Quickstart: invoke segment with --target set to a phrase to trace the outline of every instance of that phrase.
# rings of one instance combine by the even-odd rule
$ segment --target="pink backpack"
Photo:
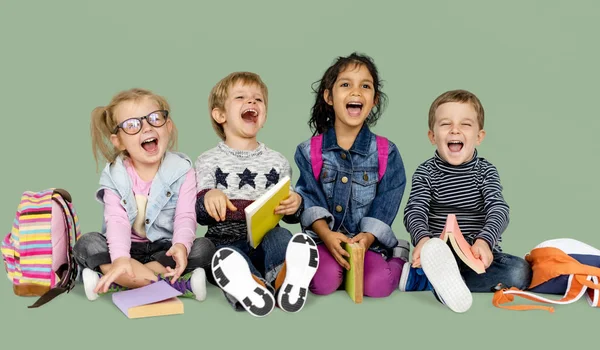
[[[314,177],[318,182],[323,164],[322,154],[323,134],[320,134],[311,138],[311,146],[310,150],[311,162]],[[389,147],[388,139],[384,137],[376,135],[376,139],[378,154],[378,181],[380,181],[385,173],[387,165],[388,153],[388,145]]]
[[[80,229],[77,215],[71,201],[71,195],[65,190],[52,188],[39,192],[27,191],[23,193],[13,223],[11,233],[7,234],[1,244],[1,250],[8,277],[13,284],[13,292],[19,296],[41,296],[30,308],[34,308],[43,305],[62,293],[70,291],[74,286],[78,271],[73,255],[73,248],[80,235]]]

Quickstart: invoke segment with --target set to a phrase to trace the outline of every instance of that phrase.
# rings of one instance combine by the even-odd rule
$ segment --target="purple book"
[[[161,280],[139,288],[113,293],[112,296],[113,303],[127,316],[131,318],[130,311],[133,308],[156,303],[177,297],[182,294],[182,293],[175,289],[168,283]]]

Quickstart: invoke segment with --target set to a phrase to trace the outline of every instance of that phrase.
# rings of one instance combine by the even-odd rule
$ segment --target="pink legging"
[[[386,297],[390,295],[398,286],[401,273],[404,263],[403,259],[397,258],[391,258],[387,261],[379,254],[369,250],[365,253],[364,274],[364,295],[375,298]],[[319,265],[315,275],[310,284],[309,288],[312,293],[319,295],[328,295],[339,289],[343,282],[344,278],[344,268],[337,263],[324,244],[318,244],[319,260]]]

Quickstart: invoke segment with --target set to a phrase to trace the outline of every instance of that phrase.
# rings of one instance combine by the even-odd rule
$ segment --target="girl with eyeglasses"
[[[195,174],[191,160],[184,154],[172,151],[177,143],[177,130],[170,114],[170,107],[165,98],[143,89],[132,89],[116,94],[107,106],[95,108],[91,116],[91,131],[93,152],[97,165],[100,157],[107,162],[100,176],[100,186],[96,193],[97,200],[103,204],[104,218],[101,232],[91,232],[81,236],[74,248],[75,259],[83,269],[82,276],[86,295],[89,300],[97,299],[99,294],[140,287],[162,280],[166,281],[186,296],[202,301],[206,298],[206,274],[204,268],[209,268],[215,249],[214,244],[204,237],[196,238],[196,221],[195,210],[196,188]]]

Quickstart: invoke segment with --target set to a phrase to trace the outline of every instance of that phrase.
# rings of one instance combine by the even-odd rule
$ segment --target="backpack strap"
[[[311,138],[311,146],[310,151],[311,163],[314,177],[318,182],[323,164],[322,154],[323,134],[320,134]],[[376,135],[376,140],[378,155],[378,181],[380,181],[384,175],[387,167],[389,143],[388,139],[382,136]]]
[[[514,287],[509,288],[504,288],[495,292],[493,296],[492,302],[495,307],[501,308],[520,311],[531,310],[535,309],[548,311],[552,313],[555,311],[553,307],[538,305],[502,305],[513,301],[515,295],[520,296],[531,301],[553,303],[560,303],[557,301],[553,301],[549,299],[543,298],[531,293],[519,290]]]
[[[65,189],[53,189],[52,197],[52,201],[58,203],[63,210],[65,221],[65,226],[67,229],[68,240],[67,249],[67,269],[62,271],[59,284],[44,294],[33,304],[27,308],[37,308],[47,303],[64,292],[69,292],[74,288],[78,270],[77,265],[73,256],[73,249],[76,242],[80,236],[80,230],[77,216],[71,202],[71,196]]]
[[[519,296],[532,301],[550,304],[556,304],[563,305],[570,304],[580,299],[583,295],[588,287],[583,283],[581,283],[581,278],[585,279],[588,283],[592,276],[585,277],[577,275],[569,275],[569,286],[563,297],[559,300],[555,300],[539,296],[533,293],[519,290],[513,287],[509,289],[505,288],[494,293],[493,300],[493,305],[500,308],[522,311],[536,309],[548,311],[552,313],[554,312],[554,308],[549,306],[535,305],[501,305],[510,302],[514,300],[514,296]]]
[[[378,155],[378,181],[380,181],[384,175],[387,167],[388,155],[388,150],[389,144],[388,139],[382,136],[376,135],[376,140]]]
[[[311,138],[311,146],[310,150],[311,164],[314,177],[318,182],[319,178],[323,164],[322,154],[323,134],[316,135]]]

